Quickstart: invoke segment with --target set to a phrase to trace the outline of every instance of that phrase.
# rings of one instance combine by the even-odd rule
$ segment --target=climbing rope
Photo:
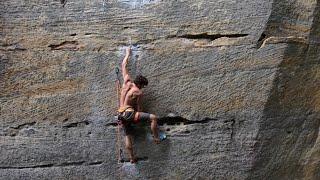
[[[115,120],[117,121],[117,152],[118,162],[121,162],[122,158],[121,139],[120,135],[121,137],[120,131],[121,125],[119,121],[118,120],[118,116],[115,116]],[[117,101],[117,109],[119,108],[120,104],[120,91],[121,89],[120,84],[119,73],[119,69],[118,67],[115,69],[117,78],[116,79],[116,85]]]
[[[119,163],[121,163],[123,160],[123,152],[121,146],[121,135],[120,131],[121,127],[121,124],[118,119],[118,114],[116,117],[115,115],[115,120],[117,123],[117,146],[116,154],[118,162]],[[116,78],[115,85],[116,85],[117,103],[117,111],[120,105],[120,101],[121,89],[119,73],[119,69],[120,68],[116,67],[115,72],[117,77]],[[118,176],[120,180],[122,179],[122,176],[121,169],[122,168],[118,167]]]

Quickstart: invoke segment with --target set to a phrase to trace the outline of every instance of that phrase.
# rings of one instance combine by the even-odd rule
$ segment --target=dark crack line
[[[90,124],[89,121],[80,121],[82,122],[77,122],[68,124],[63,126],[64,128],[68,128],[77,127],[83,125],[89,125]]]
[[[118,124],[117,122],[112,122],[114,123],[107,123],[105,126],[109,127],[108,126],[116,127]]]
[[[172,117],[166,116],[167,117],[162,117],[158,119],[158,124],[159,126],[168,125],[179,125],[183,124],[184,125],[201,124],[205,124],[209,123],[213,121],[218,121],[218,118],[205,118],[201,120],[189,120],[179,116]],[[116,122],[113,122],[105,124],[106,127],[117,127],[118,125],[118,123]],[[230,122],[232,122],[232,127],[234,124],[234,119],[229,119],[225,121],[225,123]],[[187,134],[191,132],[185,132]]]
[[[83,34],[87,36],[88,35],[101,35],[99,33],[95,33],[87,32],[88,33]]]
[[[74,162],[64,162],[60,164],[55,164],[49,163],[51,164],[45,164],[30,166],[22,166],[18,167],[12,166],[4,166],[0,167],[0,169],[27,169],[44,168],[62,167],[77,166],[83,166],[87,165],[88,166],[95,165],[99,165],[103,164],[103,161],[90,162],[82,161],[76,161]]]
[[[138,162],[141,161],[139,162],[144,161],[148,161],[149,158],[147,157],[137,157],[137,160]],[[130,162],[130,159],[126,158],[122,159],[121,158],[120,163]]]
[[[154,41],[156,41],[156,39],[143,39],[138,41],[134,44],[148,44]]]
[[[27,50],[27,49],[23,47],[18,43],[13,43],[9,44],[4,44],[0,45],[0,50],[7,51],[23,51]]]
[[[166,124],[167,125],[180,125],[182,123],[183,125],[198,124],[204,124],[208,123],[212,121],[216,121],[219,119],[215,118],[205,118],[202,120],[189,120],[179,116],[175,116],[177,117],[162,117],[158,119],[158,125],[162,126],[162,125]],[[110,126],[115,127],[119,124],[116,122],[111,122],[113,123],[108,123],[104,126]]]
[[[60,167],[75,166],[79,166],[84,164],[86,162],[84,161],[79,161],[75,162],[66,162],[56,165],[56,167]]]
[[[103,164],[103,161],[95,161],[97,162],[91,162],[87,164],[89,165],[99,165]]]
[[[43,168],[54,167],[54,164],[45,164],[41,165],[27,166],[13,167],[15,166],[6,166],[0,167],[0,169],[28,169],[39,168]]]
[[[34,126],[32,125],[36,124],[36,122],[29,122],[31,123],[26,123],[19,125],[16,127],[10,127],[13,129],[19,130],[27,126],[29,127],[30,126]]]
[[[65,41],[59,44],[51,44],[47,46],[50,48],[52,49],[50,50],[71,50],[75,51],[79,49],[79,42],[77,41]]]
[[[189,34],[179,35],[169,36],[169,38],[178,38],[195,39],[208,39],[212,41],[223,37],[232,38],[238,38],[248,36],[248,34],[214,34],[202,33],[200,34]]]
[[[208,123],[212,121],[216,121],[219,119],[213,118],[206,118],[202,120],[189,120],[179,116],[175,117],[165,117],[159,118],[158,123],[160,125],[165,125],[163,124],[172,125],[180,125],[181,123],[185,125],[196,124],[204,124]]]

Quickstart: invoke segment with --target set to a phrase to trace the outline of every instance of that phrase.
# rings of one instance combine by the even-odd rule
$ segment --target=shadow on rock
[[[256,146],[255,147],[256,156],[251,177],[253,179],[264,177],[264,179],[299,179],[308,176],[307,179],[317,179],[319,171],[319,162],[309,168],[305,167],[307,159],[305,156],[310,149],[314,148],[318,136],[320,124],[319,117],[319,101],[320,103],[319,94],[320,49],[319,45],[320,25],[320,1],[317,1],[317,5],[314,11],[314,19],[309,37],[309,43],[289,43],[284,55],[283,60],[280,65],[270,93],[270,95],[264,110]],[[305,172],[307,168],[311,173]]]

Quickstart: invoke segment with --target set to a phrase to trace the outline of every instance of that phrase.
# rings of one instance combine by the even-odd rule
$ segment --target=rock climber
[[[131,163],[135,163],[137,160],[134,155],[133,146],[133,138],[132,136],[133,128],[132,124],[136,124],[142,121],[147,121],[151,122],[151,129],[153,136],[154,142],[158,144],[160,142],[157,121],[157,117],[153,114],[142,112],[141,105],[141,100],[143,93],[141,89],[148,85],[148,80],[144,76],[140,75],[136,76],[133,82],[126,68],[130,55],[131,49],[129,46],[126,50],[126,55],[123,61],[121,66],[123,79],[124,79],[120,95],[120,107],[118,111],[119,115],[119,119],[121,123],[122,128],[125,134],[125,146],[127,151],[129,155],[130,161]]]

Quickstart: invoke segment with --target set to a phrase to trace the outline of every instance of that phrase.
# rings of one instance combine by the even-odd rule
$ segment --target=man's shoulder
[[[123,86],[126,87],[132,87],[133,85],[133,83],[129,80],[130,81],[126,81]]]
[[[135,87],[133,89],[133,93],[136,95],[142,95],[142,92],[139,88]]]

